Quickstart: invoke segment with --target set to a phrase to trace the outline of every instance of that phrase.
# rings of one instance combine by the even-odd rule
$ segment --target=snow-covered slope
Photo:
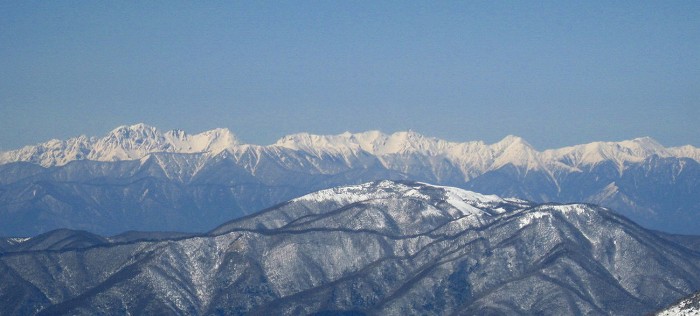
[[[655,315],[660,316],[700,316],[700,291],[668,307],[663,310],[656,313]]]
[[[6,248],[0,255],[0,315],[110,315],[114,314],[265,315],[645,315],[700,289],[700,254],[638,226],[604,208],[584,204],[540,205],[469,192],[461,189],[411,182],[378,181],[364,184],[332,188],[302,196],[259,213],[226,223],[210,233],[195,236],[151,235],[120,238],[104,238],[77,231],[54,231]]]

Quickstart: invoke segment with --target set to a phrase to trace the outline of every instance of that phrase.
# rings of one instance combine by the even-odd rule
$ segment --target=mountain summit
[[[33,146],[27,146],[18,150],[0,153],[0,163],[16,162],[21,161],[34,163],[47,167],[64,165],[72,161],[81,160],[107,161],[137,160],[153,153],[208,153],[215,154],[240,144],[236,136],[227,129],[216,129],[193,135],[177,130],[170,131],[163,133],[156,128],[141,123],[129,126],[119,126],[102,138],[89,138],[82,136],[64,141],[54,140]]]

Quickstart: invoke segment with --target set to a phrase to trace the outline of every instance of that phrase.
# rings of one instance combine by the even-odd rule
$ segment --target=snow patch
[[[589,207],[583,204],[571,204],[567,205],[561,205],[551,206],[549,205],[545,208],[557,211],[563,214],[573,214],[580,215],[589,213]]]
[[[25,242],[30,239],[32,239],[29,237],[15,237],[11,238],[8,238],[6,239],[9,244],[12,245],[16,245]]]
[[[534,220],[545,218],[551,218],[551,213],[540,211],[534,211],[536,212],[531,212],[524,215],[520,218],[518,224],[519,224],[519,228],[522,228],[533,223]]]
[[[341,205],[345,205],[375,199],[385,199],[397,196],[409,197],[429,201],[430,196],[423,194],[416,188],[391,181],[386,180],[379,182],[371,182],[358,185],[339,187],[319,191],[291,200],[299,202],[303,201],[320,202],[334,202]]]
[[[566,216],[575,215],[586,215],[590,214],[590,207],[583,204],[570,204],[568,205],[543,205],[538,207],[533,211],[527,213],[523,215],[519,220],[519,227],[521,228],[530,224],[535,220],[543,218],[551,218],[554,212],[562,214]]]

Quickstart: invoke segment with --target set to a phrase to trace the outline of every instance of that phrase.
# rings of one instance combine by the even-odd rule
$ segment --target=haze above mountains
[[[28,236],[59,228],[82,229],[101,234],[116,234],[128,230],[203,232],[224,221],[247,215],[304,194],[329,187],[385,179],[413,180],[459,187],[479,192],[540,202],[589,202],[609,207],[646,227],[677,233],[700,234],[698,226],[700,203],[700,150],[692,146],[666,148],[649,137],[617,142],[599,142],[541,151],[536,150],[520,137],[509,136],[492,145],[477,141],[457,143],[424,136],[411,131],[388,135],[375,131],[354,134],[326,135],[296,134],[283,137],[274,144],[266,146],[243,144],[227,129],[217,129],[193,135],[178,130],[165,132],[143,124],[118,127],[103,138],[78,137],[67,140],[56,140],[0,154],[0,234]]]

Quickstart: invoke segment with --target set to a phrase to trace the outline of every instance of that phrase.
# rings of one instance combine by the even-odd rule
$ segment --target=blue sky
[[[80,135],[101,136],[118,125],[143,122],[165,130],[179,128],[192,133],[227,126],[245,142],[267,144],[286,134],[305,131],[326,134],[377,129],[387,132],[412,129],[423,134],[456,141],[483,140],[492,143],[511,133],[523,137],[540,150],[598,140],[618,140],[650,136],[669,146],[700,143],[700,1],[601,2],[597,1],[479,1],[457,2],[359,1],[189,2],[167,1],[0,1],[0,151],[53,139]]]

